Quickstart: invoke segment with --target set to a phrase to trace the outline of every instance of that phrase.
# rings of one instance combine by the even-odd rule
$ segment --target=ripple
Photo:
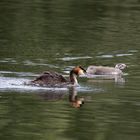
[[[108,58],[119,57],[128,56],[132,56],[134,54],[132,53],[120,53],[122,54],[118,54],[110,55],[112,54],[107,55],[109,54],[106,55],[106,54],[98,56],[96,57],[99,58]]]
[[[62,93],[62,91],[65,92],[69,90],[69,88],[65,87],[59,88],[61,87],[44,87],[38,86],[26,85],[23,83],[27,83],[31,80],[30,79],[24,78],[17,78],[13,77],[15,78],[11,77],[13,78],[9,77],[0,77],[0,90],[3,91],[12,91],[27,92],[27,91],[30,92],[40,92],[44,91],[59,92],[61,91]],[[99,91],[101,89],[95,89],[88,87],[82,86],[78,86],[80,87],[75,87],[76,91],[85,92]]]
[[[84,92],[89,93],[94,93],[97,92],[95,93],[99,92],[103,92],[104,90],[100,88],[94,88],[96,87],[92,88],[94,87],[90,88],[92,87],[82,86],[78,86],[80,87],[76,87],[76,90],[80,92],[82,92],[86,93]]]
[[[81,59],[91,59],[93,57],[88,56],[84,56],[82,57],[68,57],[58,58],[59,60],[68,61]]]
[[[0,59],[0,63],[8,63],[17,64],[17,61],[13,58],[5,58],[1,60]]]
[[[96,57],[100,58],[113,58],[115,56],[111,55],[103,55],[99,56]]]
[[[127,52],[134,53],[138,52],[138,50],[130,50]]]
[[[3,75],[8,75],[6,74],[11,75],[13,75],[23,77],[27,77],[25,76],[32,77],[37,76],[39,75],[29,72],[19,72],[5,71],[0,71],[0,74]]]
[[[2,77],[1,77],[0,78],[0,90],[3,91],[7,91],[11,90],[9,91],[13,90],[16,91],[25,92],[29,91],[31,92],[38,91],[36,92],[40,91],[44,91],[48,90],[53,91],[59,91],[57,90],[62,91],[66,91],[69,89],[65,88],[49,88],[45,87],[33,86],[24,85],[25,82],[29,82],[30,81],[29,79],[19,78]]]
[[[47,66],[51,68],[59,68],[57,66],[49,64],[43,63],[39,63],[33,62],[29,60],[27,60],[23,62],[25,66],[26,65],[37,66]]]
[[[27,66],[47,66],[51,68],[60,68],[56,66],[51,64],[45,63],[45,60],[43,59],[35,59],[34,61],[28,60],[17,62],[20,60],[16,60],[13,58],[4,58],[0,60],[0,63],[4,63],[15,64],[21,64]]]
[[[128,56],[134,55],[132,53],[128,53],[126,54],[116,54],[117,57]]]

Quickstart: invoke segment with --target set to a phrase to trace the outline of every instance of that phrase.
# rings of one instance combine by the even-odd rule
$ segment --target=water
[[[121,1],[117,0],[111,1],[98,0],[76,1],[71,0],[65,1],[61,0],[57,1],[39,0],[20,1],[16,0],[11,1],[7,0],[1,0],[0,5],[0,95],[0,139],[5,140],[33,139],[52,140],[56,139],[85,140],[91,139],[95,140],[139,140],[140,136],[139,132],[140,128],[140,85],[140,65],[140,38],[140,2],[136,0],[131,0]],[[80,65],[86,68],[90,65],[96,65],[113,66],[117,63],[125,63],[128,67],[124,72],[124,76],[118,79],[110,77],[106,79],[103,77],[91,77],[93,78],[79,77],[78,79],[80,86],[74,89],[62,88],[51,88],[26,86],[22,83],[33,79],[44,71],[51,70],[59,72],[67,77],[70,70],[75,66]],[[80,103],[81,108],[77,108]]]

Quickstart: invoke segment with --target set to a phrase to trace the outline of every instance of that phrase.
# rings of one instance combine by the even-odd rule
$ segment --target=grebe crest
[[[80,66],[78,66],[74,68],[70,71],[69,78],[69,80],[68,80],[60,74],[56,72],[48,72],[48,71],[43,73],[43,74],[35,79],[36,80],[31,81],[31,84],[34,85],[44,86],[51,87],[62,87],[70,85],[75,86],[79,85],[78,84],[77,78],[79,75],[83,75],[86,71],[85,69]]]

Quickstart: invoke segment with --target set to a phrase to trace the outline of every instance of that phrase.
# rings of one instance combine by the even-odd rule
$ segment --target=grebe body
[[[120,64],[116,64],[116,66],[114,67],[98,66],[89,66],[86,71],[88,73],[86,74],[99,75],[122,75],[123,74],[122,70],[126,68],[126,65],[122,63],[118,63]]]
[[[69,80],[64,77],[60,74],[56,72],[48,72],[50,71],[45,72],[40,76],[38,77],[34,80],[30,82],[30,84],[35,85],[43,86],[52,87],[59,87],[71,85],[75,86],[78,85],[77,76],[82,75],[86,72],[81,66],[78,66],[74,68],[70,71],[69,78]]]

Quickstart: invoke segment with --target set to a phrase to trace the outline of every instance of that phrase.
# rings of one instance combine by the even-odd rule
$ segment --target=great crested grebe
[[[34,80],[29,83],[32,85],[36,85],[50,87],[61,87],[70,85],[75,86],[77,86],[78,85],[77,76],[81,75],[85,75],[83,74],[87,71],[85,70],[80,66],[78,66],[74,68],[70,71],[69,78],[69,80],[68,80],[65,78],[60,74],[56,72],[48,72],[48,71],[43,73],[42,75],[38,77]]]
[[[121,63],[117,63],[119,64],[115,64],[117,65],[114,67],[98,66],[89,66],[86,71],[88,73],[86,74],[100,75],[122,75],[123,74],[122,70],[126,68],[126,64]]]

